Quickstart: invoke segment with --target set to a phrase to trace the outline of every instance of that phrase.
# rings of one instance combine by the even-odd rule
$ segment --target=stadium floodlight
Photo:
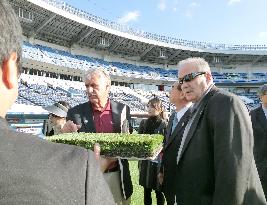
[[[104,37],[100,36],[100,38],[98,40],[98,46],[104,48],[106,48],[110,46],[110,43],[108,39]]]

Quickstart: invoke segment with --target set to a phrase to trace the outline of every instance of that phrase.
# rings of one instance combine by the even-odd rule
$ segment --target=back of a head
[[[1,0],[0,3],[0,57],[1,63],[0,61],[1,67],[5,60],[9,59],[10,55],[12,52],[16,52],[18,57],[18,67],[20,67],[19,65],[21,57],[22,30],[18,18],[10,4],[5,0]]]

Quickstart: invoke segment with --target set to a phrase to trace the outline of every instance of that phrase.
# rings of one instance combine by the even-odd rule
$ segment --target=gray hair
[[[260,86],[258,91],[258,95],[261,96],[265,95],[267,91],[267,84],[263,84],[265,85]]]
[[[179,62],[178,66],[178,70],[179,69],[185,65],[189,64],[193,65],[197,67],[198,71],[201,71],[210,73],[211,71],[210,67],[208,63],[204,58],[196,57],[190,57],[192,58],[188,58]]]
[[[93,68],[88,70],[84,73],[83,80],[84,83],[87,79],[90,79],[92,75],[96,75],[100,77],[104,77],[107,83],[107,85],[111,86],[109,85],[111,85],[111,81],[109,73],[102,67],[96,67],[98,68]]]

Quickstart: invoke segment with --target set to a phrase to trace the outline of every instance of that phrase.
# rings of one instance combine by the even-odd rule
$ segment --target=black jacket
[[[257,205],[265,205],[266,202],[260,181],[257,171],[253,154],[253,133],[249,114],[243,102],[235,95],[217,89],[214,86],[207,95],[202,100],[197,110],[192,124],[187,135],[176,170],[177,178],[175,187],[177,204],[188,205]]]
[[[175,191],[174,187],[178,176],[176,174],[176,168],[177,164],[176,161],[178,150],[182,137],[184,129],[188,121],[190,114],[190,109],[185,112],[185,113],[180,120],[172,133],[171,134],[172,125],[175,114],[173,113],[170,117],[169,124],[168,122],[167,132],[165,136],[163,150],[163,156],[161,166],[161,171],[164,175],[163,184],[162,189],[165,195],[168,204],[174,204]]]
[[[265,195],[266,198],[267,194],[267,120],[261,105],[259,107],[255,109],[250,112],[251,116],[252,123],[254,136],[254,154],[256,163],[263,188]]]

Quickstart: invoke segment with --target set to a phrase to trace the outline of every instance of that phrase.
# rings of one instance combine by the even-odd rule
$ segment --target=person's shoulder
[[[142,119],[140,123],[140,124],[144,124],[147,120],[148,119]]]
[[[243,101],[239,98],[241,97],[239,97],[233,93],[230,92],[222,89],[218,89],[218,93],[217,91],[212,97],[212,99],[220,101],[220,100],[229,101],[236,101],[241,102]]]
[[[34,153],[34,155],[46,155],[50,153],[63,153],[60,155],[70,155],[75,156],[75,155],[83,158],[86,157],[87,159],[88,151],[85,149],[77,146],[58,143],[51,142],[45,139],[42,139],[36,136],[30,134],[14,131],[16,130],[5,130],[5,133],[0,127],[1,134],[0,134],[2,142],[2,145],[5,146],[9,145],[10,147],[9,148],[5,147],[4,150],[5,148],[8,152],[8,149],[12,147],[16,147],[16,148],[15,152],[20,153],[22,153],[30,155]]]
[[[77,105],[73,107],[68,110],[70,112],[78,110],[80,110],[85,107],[88,107],[90,105],[89,102],[84,102],[86,103],[82,103]]]
[[[241,98],[233,93],[223,90],[219,89],[219,91],[214,94],[211,98],[208,103],[208,108],[217,112],[223,112],[226,110],[231,110],[235,112],[244,112],[248,114],[249,116],[249,110]]]
[[[111,99],[110,100],[111,105],[112,104],[116,104],[117,106],[122,107],[126,106],[128,108],[130,107],[128,105],[121,102],[115,101]]]
[[[262,105],[258,106],[250,110],[250,114],[253,114],[258,112],[262,110],[262,106],[260,106]]]

